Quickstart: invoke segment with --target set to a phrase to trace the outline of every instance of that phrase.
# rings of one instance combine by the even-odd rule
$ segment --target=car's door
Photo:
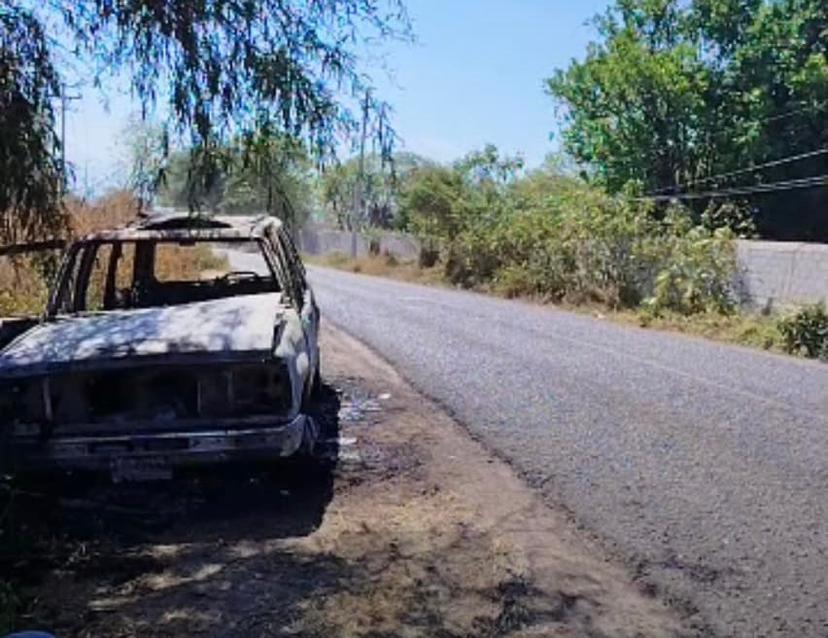
[[[307,282],[305,270],[291,237],[284,227],[280,227],[277,233],[280,244],[288,260],[291,271],[296,284],[297,293],[302,299],[300,314],[308,345],[308,349],[312,360],[312,370],[315,375],[318,370],[319,364],[319,332],[320,314],[312,290]]]
[[[306,282],[304,270],[286,232],[282,229],[271,229],[268,233],[268,238],[281,266],[285,272],[290,295],[296,305],[302,329],[309,361],[307,384],[308,389],[318,376],[319,362],[318,334],[319,328],[319,312],[312,294]]]

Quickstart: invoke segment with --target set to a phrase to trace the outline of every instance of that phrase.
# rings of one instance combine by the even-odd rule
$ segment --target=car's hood
[[[275,328],[281,321],[280,293],[229,297],[210,301],[175,306],[110,312],[61,318],[41,324],[25,333],[0,351],[0,376],[15,375],[24,372],[46,371],[54,367],[148,356],[163,358],[179,354],[212,353],[219,355],[272,350]]]

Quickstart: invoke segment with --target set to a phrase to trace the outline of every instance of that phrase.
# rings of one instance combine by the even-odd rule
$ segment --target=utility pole
[[[362,121],[359,154],[358,172],[354,190],[354,202],[351,226],[351,256],[354,260],[357,256],[357,221],[364,219],[364,195],[363,191],[364,185],[365,155],[365,150],[370,104],[370,90],[366,90],[365,97],[362,107]]]
[[[60,95],[61,109],[60,128],[61,150],[61,175],[60,192],[62,197],[65,193],[67,181],[66,172],[66,114],[69,100],[77,100],[82,97],[79,95],[67,95],[67,85],[62,82]]]

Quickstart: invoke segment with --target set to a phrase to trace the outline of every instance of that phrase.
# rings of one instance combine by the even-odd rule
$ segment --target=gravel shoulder
[[[325,387],[316,412],[327,438],[312,473],[294,468],[241,468],[182,476],[171,482],[112,486],[101,482],[68,482],[47,491],[31,486],[15,503],[21,529],[20,552],[3,558],[3,571],[15,577],[27,602],[17,620],[18,626],[47,628],[62,636],[276,636],[665,636],[685,634],[679,616],[581,535],[564,514],[551,510],[506,464],[491,456],[445,413],[413,390],[392,368],[346,334],[325,326],[322,345]]]

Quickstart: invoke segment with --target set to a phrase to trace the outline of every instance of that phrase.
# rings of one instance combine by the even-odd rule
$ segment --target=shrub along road
[[[550,502],[568,509],[578,522],[626,560],[636,574],[717,635],[824,636],[828,626],[828,533],[828,366],[675,335],[616,325],[550,308],[312,267],[310,274],[326,321],[334,322],[381,353],[418,388],[447,407],[469,430],[518,469]]]

